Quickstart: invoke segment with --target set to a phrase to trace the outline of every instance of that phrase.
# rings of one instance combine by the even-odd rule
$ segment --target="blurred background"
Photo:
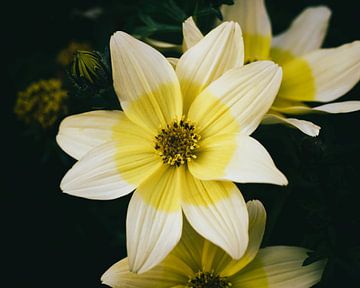
[[[100,277],[109,266],[126,256],[125,241],[125,217],[129,197],[108,201],[93,201],[70,196],[60,191],[59,184],[64,174],[75,162],[56,146],[55,137],[59,121],[67,115],[97,109],[118,109],[118,103],[111,86],[111,74],[109,68],[108,45],[111,34],[120,29],[144,37],[153,37],[181,44],[181,21],[194,14],[204,33],[210,29],[212,21],[219,16],[218,6],[224,1],[178,1],[174,0],[84,1],[10,1],[4,7],[2,20],[2,60],[5,64],[5,74],[2,78],[2,145],[3,149],[2,186],[0,197],[1,211],[2,272],[1,287],[101,287]],[[268,210],[268,223],[263,245],[290,245],[303,246],[314,250],[306,263],[322,258],[329,258],[322,282],[316,287],[360,287],[360,210],[359,206],[360,144],[359,130],[360,112],[346,114],[305,116],[322,127],[319,137],[311,138],[294,129],[281,126],[261,126],[254,134],[270,152],[278,166],[288,177],[290,184],[286,189],[268,185],[239,185],[247,200],[260,199]],[[275,35],[287,28],[293,18],[306,7],[324,4],[331,8],[333,12],[324,47],[332,47],[359,39],[359,1],[299,1],[271,0],[266,3]],[[80,82],[72,76],[78,71],[68,69],[76,50],[99,51],[91,55],[98,61],[102,74],[91,82]],[[43,113],[26,112],[27,99],[42,90],[41,103],[35,103]],[[360,88],[358,84],[343,100],[360,100]],[[176,56],[177,52],[166,52],[171,56]],[[56,100],[52,102],[48,99],[52,95]]]

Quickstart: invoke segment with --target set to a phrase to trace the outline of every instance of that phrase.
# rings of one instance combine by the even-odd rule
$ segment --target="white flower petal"
[[[92,199],[105,200],[118,198],[129,193],[134,190],[139,183],[144,180],[158,168],[161,163],[153,152],[145,149],[140,145],[126,146],[122,146],[112,141],[96,147],[79,160],[67,173],[62,180],[60,186],[64,192],[75,196]]]
[[[230,182],[210,181],[201,181],[189,175],[183,191],[183,200],[182,207],[185,215],[192,227],[202,236],[223,249],[234,259],[239,259],[244,253],[248,244],[248,215],[245,202],[240,192],[234,184]]]
[[[210,83],[221,76],[223,73],[232,68],[241,66],[243,63],[243,46],[240,26],[232,22],[230,23],[226,22],[219,26],[210,32],[199,42],[181,56],[176,67],[176,72],[178,76],[180,83],[184,99],[184,111],[186,112],[195,97]]]
[[[205,240],[197,233],[195,231],[185,217],[183,217],[183,229],[180,241],[171,253],[165,260],[168,264],[169,257],[176,257],[180,261],[188,266],[188,268],[184,269],[184,272],[187,277],[193,273],[201,270],[202,268],[201,258],[203,246]]]
[[[310,101],[327,102],[335,100],[349,91],[360,79],[360,41],[356,41],[349,44],[343,45],[337,48],[325,49],[320,49],[286,63],[282,66],[284,75],[281,87],[279,92],[278,97],[285,99],[299,101]]]
[[[128,209],[126,229],[127,231],[127,245],[130,270],[134,272],[142,273],[147,271],[161,262],[166,257],[179,241],[182,231],[182,213],[180,204],[182,173],[180,169],[166,167],[162,166],[161,168],[139,186],[131,199]]]
[[[304,114],[308,113],[312,111],[312,108],[308,106],[304,103],[300,101],[289,100],[287,99],[277,97],[268,113],[271,114],[293,114],[295,115]]]
[[[179,273],[180,268],[184,270],[185,274],[186,269],[184,269],[184,263],[180,263],[173,258],[172,259],[168,259],[175,263],[162,263],[158,265],[149,271],[141,274],[134,273],[129,271],[128,258],[125,258],[111,266],[102,276],[101,279],[102,283],[114,288],[147,288],[151,287],[164,288],[173,287],[180,283],[187,281],[187,276]],[[174,264],[180,265],[177,268]],[[165,264],[173,264],[171,266]]]
[[[280,185],[288,185],[288,182],[286,178],[276,167],[271,157],[267,151],[258,141],[251,137],[247,136],[238,137],[237,145],[237,149],[233,158],[229,164],[225,172],[225,179],[231,179],[232,181],[244,183],[268,183]]]
[[[249,244],[245,253],[241,259],[237,261],[233,260],[228,263],[226,267],[222,269],[221,275],[230,276],[236,273],[241,270],[251,262],[256,256],[260,248],[264,233],[265,229],[266,219],[266,211],[263,205],[260,201],[257,200],[247,201],[247,207],[249,215]]]
[[[179,60],[178,58],[171,57],[167,57],[168,62],[169,62],[174,69],[176,69],[177,64]]]
[[[296,18],[291,25],[288,30],[274,37],[272,43],[272,49],[271,53],[274,61],[281,64],[287,61],[284,57],[280,57],[285,53],[289,53],[288,58],[300,56],[317,49],[321,47],[326,33],[331,13],[330,9],[325,6],[320,6],[316,7],[311,7],[306,9],[298,16]]]
[[[192,174],[199,179],[208,180],[216,179],[219,180],[229,180],[242,183],[268,183],[287,186],[288,182],[285,176],[278,170],[269,154],[263,146],[251,136],[239,135],[236,139],[236,146],[230,158],[227,158],[227,149],[231,150],[233,143],[233,139],[228,137],[221,136],[217,137],[215,136],[208,140],[204,145],[204,151],[200,151],[199,155],[197,159],[189,163],[189,168]],[[224,164],[223,156],[226,156],[226,161]]]
[[[163,41],[158,40],[151,38],[145,38],[144,41],[149,44],[153,47],[161,51],[172,50],[181,50],[181,45],[179,45]]]
[[[178,117],[182,117],[182,101],[180,87],[174,70],[164,56],[148,45],[123,32],[117,32],[111,37],[110,46],[114,87],[123,109],[125,113],[132,121],[146,129],[157,131],[160,125],[164,126]]]
[[[295,118],[286,118],[285,116],[272,114],[269,113],[265,115],[263,119],[262,124],[285,124],[294,128],[298,129],[302,132],[308,135],[313,137],[318,136],[320,131],[321,127],[320,127],[309,121],[297,119]]]
[[[190,108],[188,118],[195,122],[203,139],[218,134],[228,134],[240,132],[244,134],[249,135],[258,127],[264,115],[270,108],[275,98],[280,86],[282,74],[280,67],[270,61],[258,61],[239,68],[231,70],[215,81],[197,97]]]
[[[202,40],[204,36],[203,35],[195,23],[192,17],[189,17],[184,21],[182,26],[183,30],[183,52],[187,51],[189,49],[195,45],[201,40]]]
[[[329,113],[335,113],[333,114],[340,113],[348,113],[358,111],[360,110],[360,101],[343,101],[345,102],[340,102],[327,104],[319,106],[313,107],[312,110],[317,111],[319,111]]]
[[[271,36],[272,36],[270,20],[266,10],[264,0],[236,0],[233,5],[223,5],[221,9],[224,20],[229,21],[231,20],[239,23],[243,32],[245,51],[245,62],[268,59],[271,43]]]
[[[67,117],[61,122],[56,139],[59,146],[67,153],[75,159],[79,159],[95,147],[110,141],[119,134],[119,130],[123,127],[131,125],[134,126],[121,111],[107,111],[99,110],[75,115]]]
[[[306,288],[311,287],[315,284],[320,281],[323,270],[325,265],[325,261],[318,261],[306,266],[302,266],[303,262],[307,257],[307,250],[302,248],[281,246],[275,246],[261,249],[255,259],[245,269],[234,275],[231,281],[234,287],[259,288],[259,287],[278,288],[287,288],[291,287],[296,288]]]
[[[294,114],[294,115],[314,113],[330,113],[334,114],[343,113],[349,113],[354,112],[360,110],[360,101],[345,101],[343,102],[339,102],[331,103],[313,107],[306,106],[299,102],[294,102],[292,105],[289,101],[289,105],[281,106],[271,106],[271,110],[275,111],[275,114],[279,113],[288,114]]]
[[[238,272],[250,263],[256,256],[260,247],[265,228],[266,217],[266,213],[265,209],[260,201],[255,200],[246,202],[249,215],[249,243],[245,253],[239,260],[234,260],[219,247],[206,240],[203,242],[202,257],[202,266],[204,271],[212,271],[226,277],[231,276]]]

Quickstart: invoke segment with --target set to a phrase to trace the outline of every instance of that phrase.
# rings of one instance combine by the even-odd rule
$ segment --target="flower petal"
[[[260,201],[255,200],[246,202],[249,215],[249,244],[244,255],[242,256],[240,260],[233,260],[219,247],[206,240],[204,242],[202,261],[202,266],[205,271],[209,271],[213,270],[222,276],[228,277],[238,272],[239,271],[254,259],[259,250],[265,229],[266,215],[265,209]]]
[[[277,65],[270,61],[258,61],[230,71],[225,74],[206,88],[195,100],[190,108],[188,116],[192,121],[196,122],[198,130],[203,139],[218,134],[228,134],[240,132],[249,135],[255,130],[260,123],[264,114],[268,111],[272,104],[278,91],[281,81],[281,69]]]
[[[203,35],[195,23],[192,17],[189,17],[184,21],[182,26],[183,30],[183,52],[187,51],[189,49],[199,42],[201,40],[205,37]]]
[[[188,163],[189,170],[194,177],[204,180],[232,180],[230,179],[226,179],[226,171],[229,164],[235,156],[237,148],[237,134],[222,134],[203,139],[200,143],[200,147],[198,149],[197,158],[192,161]]]
[[[191,226],[185,217],[183,217],[183,231],[180,240],[178,244],[165,261],[167,261],[170,256],[178,258],[180,260],[190,267],[191,271],[196,273],[202,269],[201,257],[203,246],[205,239],[200,236]],[[186,270],[185,275],[190,276],[189,270]]]
[[[344,113],[349,113],[354,112],[360,110],[360,101],[348,101],[332,103],[322,105],[318,106],[312,107],[307,106],[300,102],[296,102],[288,101],[287,105],[279,106],[272,106],[271,109],[276,113],[292,114],[296,114],[321,113],[329,113],[333,114]],[[281,99],[286,103],[287,102],[285,99]]]
[[[265,229],[266,219],[266,211],[263,205],[260,201],[257,200],[247,201],[247,207],[249,215],[249,244],[245,253],[241,259],[237,261],[233,260],[227,264],[227,266],[222,270],[221,274],[224,276],[230,276],[236,273],[242,269],[250,263],[254,259],[258,252],[262,241]]]
[[[331,13],[330,9],[325,6],[319,6],[317,7],[311,7],[306,9],[298,16],[294,20],[288,30],[274,37],[272,42],[271,57],[276,63],[283,64],[289,60],[320,48],[325,37]]]
[[[224,23],[207,34],[203,39],[190,49],[183,54],[176,67],[176,72],[179,79],[184,100],[184,111],[186,112],[194,98],[210,83],[221,76],[223,73],[232,68],[241,66],[243,63],[243,46],[240,26],[232,22],[230,23]]]
[[[118,198],[129,193],[135,189],[138,184],[150,175],[162,164],[149,145],[150,149],[145,145],[129,141],[128,145],[122,145],[114,141],[112,141],[96,147],[79,160],[67,173],[62,180],[60,186],[64,192],[72,195],[92,199],[106,200]]]
[[[151,47],[123,32],[116,32],[111,38],[110,43],[110,47],[113,75],[114,83],[114,87],[124,111],[127,116],[138,125],[150,130],[157,130],[160,126],[164,126],[178,117],[182,117],[182,99],[179,84],[174,70],[164,56]]]
[[[160,51],[164,51],[173,50],[181,51],[181,45],[179,45],[163,41],[154,39],[152,38],[145,38],[144,41],[153,47]]]
[[[240,192],[234,184],[230,182],[210,181],[200,181],[188,174],[186,178],[188,180],[184,183],[182,208],[187,219],[194,229],[202,236],[222,248],[234,259],[239,259],[245,252],[248,242],[248,215],[245,202]]]
[[[239,23],[243,32],[245,51],[245,62],[268,59],[270,49],[272,32],[271,31],[271,23],[265,7],[264,0],[236,0],[233,6],[223,5],[221,9],[224,20],[229,21],[231,20]]]
[[[144,135],[143,128],[141,130],[126,117],[122,111],[107,111],[99,110],[75,115],[67,117],[61,122],[56,140],[59,146],[67,153],[75,159],[79,159],[95,147],[110,141],[115,137],[121,137],[124,130],[131,128],[130,132],[135,130]]]
[[[325,265],[325,261],[319,261],[303,267],[302,264],[307,257],[307,250],[302,248],[281,246],[275,246],[261,249],[253,262],[248,265],[245,269],[234,275],[231,281],[234,287],[255,288],[286,288],[290,287],[303,288],[311,287],[315,284],[320,281],[323,270]]]
[[[150,269],[158,264],[165,258],[178,242],[180,238],[182,230],[182,213],[180,204],[182,176],[182,168],[178,169],[162,165],[151,177],[141,183],[131,199],[128,210],[127,219],[127,245],[130,270],[134,272],[142,273]]]
[[[175,69],[179,60],[178,58],[172,57],[168,57],[166,58],[173,68]]]
[[[129,271],[128,258],[124,258],[110,267],[102,276],[101,279],[102,283],[114,288],[145,288],[152,287],[165,288],[172,287],[187,280],[188,277],[185,274],[188,268],[184,263],[176,261],[176,259],[168,259],[171,261],[166,261],[166,260],[149,271],[141,274],[134,273]]]
[[[220,135],[204,140],[201,144],[203,148],[199,151],[197,159],[189,163],[190,172],[197,178],[204,180],[229,180],[242,183],[268,183],[287,186],[288,182],[286,178],[276,167],[271,157],[264,147],[256,140],[250,136],[240,135],[236,137],[233,135]]]
[[[309,101],[328,102],[336,99],[348,92],[360,79],[360,41],[356,41],[352,43],[343,45],[337,48],[317,50],[287,63],[282,66],[284,74],[282,84],[279,92],[278,97],[291,100],[302,101]]]
[[[313,107],[312,110],[317,111],[336,114],[337,113],[348,113],[358,111],[360,110],[360,101],[343,101],[345,102],[340,102],[327,104],[319,106]]]
[[[312,108],[308,106],[304,103],[299,101],[284,99],[286,98],[281,98],[277,97],[274,102],[270,110],[269,109],[269,113],[278,114],[295,114],[295,115],[307,113],[309,110],[310,112]]]
[[[238,260],[234,260],[222,249],[208,240],[204,240],[203,243],[201,259],[202,260],[202,264],[201,266],[203,271],[215,271],[213,272],[222,276],[226,276],[223,273],[223,269],[230,263],[233,261],[237,261]]]
[[[262,124],[285,124],[294,128],[298,129],[302,132],[308,135],[313,137],[318,136],[320,131],[321,127],[320,127],[309,121],[297,119],[295,118],[286,118],[285,116],[272,114],[269,113],[265,115],[263,119]]]

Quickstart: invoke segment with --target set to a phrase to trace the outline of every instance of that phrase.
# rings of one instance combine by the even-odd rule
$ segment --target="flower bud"
[[[108,69],[104,62],[100,53],[93,51],[94,52],[86,51],[77,51],[75,55],[70,70],[71,78],[82,88],[92,87],[95,88],[99,88],[106,87],[110,82],[110,74]]]

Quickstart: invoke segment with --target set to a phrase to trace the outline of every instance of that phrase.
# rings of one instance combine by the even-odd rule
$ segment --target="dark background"
[[[144,1],[92,1],[12,1],[3,7],[1,45],[3,49],[1,62],[5,64],[1,95],[2,138],[2,187],[0,196],[1,210],[2,276],[0,282],[0,287],[100,287],[100,276],[112,264],[125,256],[125,219],[128,197],[111,201],[94,201],[73,197],[62,193],[59,188],[61,178],[73,162],[64,155],[53,141],[56,129],[37,136],[28,132],[29,128],[17,119],[13,112],[17,92],[34,81],[55,76],[59,70],[54,61],[56,54],[72,40],[85,41],[91,44],[94,49],[101,51],[107,46],[110,35],[117,30],[133,31],[134,27],[141,24],[137,14],[144,9]],[[282,244],[308,247],[315,251],[308,261],[326,257],[329,261],[320,287],[359,287],[360,274],[359,205],[360,139],[359,134],[360,112],[334,115],[316,115],[304,117],[322,126],[321,135],[316,138],[307,137],[296,130],[280,126],[262,126],[254,134],[268,149],[279,167],[288,177],[290,184],[286,189],[268,185],[238,185],[246,198],[263,200],[268,212],[268,224],[263,246]],[[285,29],[293,18],[306,6],[324,4],[332,9],[333,13],[324,47],[332,47],[359,39],[359,1],[266,1],[275,34]],[[99,5],[104,9],[104,14],[94,21],[78,16],[77,12]],[[360,99],[359,85],[341,99],[347,100]],[[166,36],[178,41],[182,36],[175,32]]]

